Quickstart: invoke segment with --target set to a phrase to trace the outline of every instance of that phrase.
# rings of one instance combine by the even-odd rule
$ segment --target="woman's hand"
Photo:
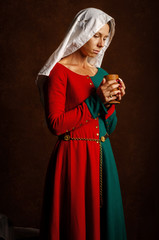
[[[120,77],[119,80],[110,80],[108,83],[104,77],[100,85],[97,89],[96,92],[103,102],[105,104],[109,103],[111,101],[116,99],[120,101],[125,94],[125,88],[126,88],[124,83]]]
[[[120,84],[119,87],[119,88],[121,91],[118,95],[117,99],[120,101],[121,99],[125,94],[125,90],[126,88],[124,83],[122,79],[120,77],[118,83]]]
[[[108,83],[104,77],[100,85],[97,89],[96,92],[97,94],[101,99],[104,104],[106,104],[113,100],[117,99],[118,95],[120,98],[123,93],[120,89],[116,89],[119,88],[120,85],[121,84],[116,81],[118,80],[110,80]]]

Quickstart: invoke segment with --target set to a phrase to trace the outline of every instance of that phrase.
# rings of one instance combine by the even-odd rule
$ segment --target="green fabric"
[[[105,115],[107,113],[107,109],[97,94],[96,93],[88,97],[85,101],[88,107],[90,112],[93,117],[94,118],[98,117],[98,113],[100,112],[100,114]],[[96,79],[93,83],[96,89],[99,85],[100,85],[101,81],[105,75],[108,75],[108,73],[104,70],[102,68],[98,68],[98,70],[97,74],[93,77],[90,78],[92,79]]]
[[[104,115],[107,113],[107,110],[104,105],[101,101],[97,94],[95,94],[90,96],[85,100],[85,104],[86,103],[88,108],[91,113],[91,114],[94,119],[98,117],[98,113],[100,113]]]
[[[105,142],[102,142],[102,154],[103,160],[102,158],[103,168],[103,206],[100,211],[101,221],[101,240],[125,240],[127,239],[126,235],[125,222],[121,194],[119,180],[116,165],[109,138],[107,138]],[[116,110],[106,121],[104,113],[107,113],[107,110],[98,97],[91,97],[87,100],[86,98],[86,103],[93,117],[97,117],[97,112],[102,111],[100,112],[103,113],[99,116],[99,128],[100,136],[98,137],[104,136],[108,132],[109,134],[113,132],[116,126],[117,121]],[[96,89],[99,86],[104,76],[108,74],[106,71],[99,67],[97,74],[93,77],[91,77],[93,83]],[[98,111],[97,110],[98,107]]]
[[[107,131],[109,135],[114,131],[117,124],[116,109],[111,116],[107,119],[103,120],[105,121]]]

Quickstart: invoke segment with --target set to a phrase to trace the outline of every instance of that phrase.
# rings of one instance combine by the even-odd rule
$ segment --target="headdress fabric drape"
[[[99,31],[99,29],[105,25],[106,23],[110,22],[110,30],[109,35],[106,40],[104,46],[101,50],[97,55],[96,57],[92,58],[88,57],[88,62],[92,65],[97,66],[95,67],[100,67],[104,56],[104,54],[110,43],[111,42],[115,32],[115,20],[110,16],[101,10],[94,8],[86,8],[77,13],[77,14],[73,20],[63,40],[59,46],[53,53],[42,68],[38,74],[36,81],[36,83],[38,86],[40,91],[41,85],[40,87],[43,77],[48,76],[50,72],[56,63],[60,61],[63,58],[71,54],[79,49],[91,38],[92,38],[95,33]],[[42,93],[40,93],[40,94],[42,98]]]

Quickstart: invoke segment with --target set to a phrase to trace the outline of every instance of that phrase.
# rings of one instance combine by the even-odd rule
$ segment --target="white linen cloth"
[[[67,56],[78,50],[80,48],[91,38],[93,37],[96,32],[107,23],[110,22],[110,30],[109,35],[106,40],[104,46],[101,50],[97,55],[96,57],[92,58],[88,57],[88,62],[92,65],[97,66],[95,67],[100,67],[104,56],[104,54],[110,43],[111,42],[115,32],[115,20],[110,16],[101,10],[94,8],[86,8],[77,13],[70,26],[63,40],[59,46],[53,53],[42,68],[38,74],[36,81],[37,86],[38,85],[40,92],[42,102],[43,102],[42,98],[43,98],[41,90],[42,90],[42,86],[44,82],[44,76],[49,76],[50,71],[51,71],[55,64],[61,60],[62,58]]]

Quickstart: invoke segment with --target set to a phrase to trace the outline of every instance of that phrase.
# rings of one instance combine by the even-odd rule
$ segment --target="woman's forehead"
[[[98,33],[102,35],[108,36],[109,34],[109,29],[110,29],[108,24],[105,24],[104,26],[99,29],[96,33]]]

